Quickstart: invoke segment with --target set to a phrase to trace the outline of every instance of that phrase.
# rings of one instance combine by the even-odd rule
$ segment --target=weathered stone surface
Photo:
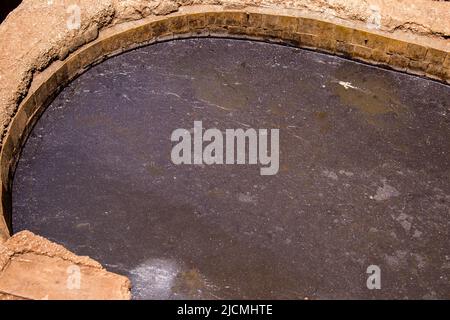
[[[21,143],[32,126],[32,118],[58,88],[92,63],[121,50],[156,39],[170,39],[177,33],[209,35],[233,35],[283,41],[296,45],[322,50],[373,63],[387,65],[403,71],[424,75],[449,83],[450,21],[450,2],[409,1],[407,6],[402,0],[335,0],[331,1],[311,0],[221,0],[101,0],[95,1],[79,0],[72,3],[68,1],[26,0],[0,25],[0,123],[2,130],[1,153],[2,207],[0,211],[0,243],[6,242],[0,249],[0,269],[12,276],[14,268],[25,268],[32,273],[56,259],[55,266],[62,270],[68,262],[82,266],[92,286],[102,288],[107,273],[93,260],[79,257],[43,239],[27,234],[19,234],[10,239],[4,214],[8,201],[7,191]],[[0,289],[0,297],[42,298],[42,291],[48,290],[38,282],[33,295],[15,284],[38,279],[12,278],[5,282],[5,293]],[[79,29],[71,30],[67,27],[68,9],[71,4],[77,4],[81,10],[81,24]],[[63,298],[71,298],[72,293],[57,289],[50,279],[48,285]],[[109,297],[93,291],[77,296],[80,298]],[[24,255],[34,264],[17,258]],[[33,19],[38,15],[45,19]]]
[[[63,247],[27,231],[23,231],[15,235],[0,246],[0,299],[14,299],[18,298],[27,299],[130,299],[130,281],[125,277],[108,272],[97,262],[87,257],[81,257],[74,254]],[[78,287],[71,277],[79,270],[80,274]]]

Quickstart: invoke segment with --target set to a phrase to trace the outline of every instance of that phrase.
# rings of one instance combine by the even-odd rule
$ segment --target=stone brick
[[[100,59],[103,55],[103,48],[101,44],[102,43],[94,43],[93,45],[89,45],[81,51],[80,50],[79,57],[81,68],[85,68]],[[60,80],[58,83],[61,84]]]
[[[281,34],[281,39],[289,44],[296,46],[300,46],[299,45],[298,37],[295,32],[287,31],[282,31]]]
[[[426,73],[433,76],[443,79],[445,78],[445,70],[442,64],[437,64],[430,63],[427,67]]]
[[[390,54],[394,54],[403,56],[406,54],[407,50],[408,43],[394,39],[390,39],[390,40],[387,45],[386,49],[386,53]]]
[[[297,32],[298,30],[299,19],[295,17],[285,16],[279,16],[278,18],[278,22],[281,29],[281,30],[291,32]]]
[[[118,51],[122,48],[123,36],[124,35],[115,35],[106,39],[101,42],[103,54],[107,54]],[[76,69],[77,67],[77,72],[79,69],[79,60],[77,66],[75,63],[73,67],[69,67],[69,71],[71,69]]]
[[[322,38],[335,41],[335,26],[334,24],[318,20],[317,23],[318,28],[315,32],[314,34],[315,34],[321,38]]]
[[[429,63],[423,60],[410,60],[408,68],[411,70],[418,72],[425,73],[429,64]]]
[[[266,29],[270,30],[279,31],[287,31],[296,32],[298,29],[299,20],[295,17],[283,16],[270,15],[264,14],[266,15],[262,15],[262,22],[261,26]]]
[[[55,72],[57,78],[57,82],[60,86],[63,85],[67,85],[70,80],[68,72],[68,68],[66,63],[63,63]]]
[[[2,184],[6,184],[11,181],[10,180],[10,158],[11,160],[13,156],[14,146],[13,142],[11,139],[5,138],[3,144],[2,149],[1,164],[0,162],[1,170],[1,174]]]
[[[300,18],[298,22],[298,32],[306,34],[312,34],[316,35],[320,33],[320,26],[317,20],[305,18]]]
[[[263,37],[263,30],[262,28],[248,27],[246,29],[246,35],[252,37],[259,38]]]
[[[0,245],[6,241],[8,240],[9,236],[9,232],[7,228],[6,227],[6,222],[3,217],[3,213],[0,213],[1,217],[0,218]],[[1,252],[0,254],[1,256]]]
[[[335,29],[335,34],[334,32],[335,40],[338,40],[336,41],[347,43],[347,44],[352,42],[353,34],[353,29],[344,26],[338,25],[336,25],[334,29]]]
[[[447,53],[443,51],[432,48],[428,48],[427,55],[426,53],[425,60],[428,62],[435,65],[441,65],[443,64],[445,59],[446,59]]]
[[[246,35],[247,33],[247,29],[246,27],[238,26],[231,26],[227,28],[229,29],[230,34],[237,35]]]
[[[228,29],[223,26],[211,25],[207,27],[207,29],[210,35],[215,36],[222,36],[228,34]]]
[[[188,20],[187,16],[183,15],[184,16],[177,16],[170,18],[169,23],[169,27],[172,33],[186,33],[190,31],[189,28]]]
[[[34,95],[32,94],[30,94],[22,103],[21,108],[23,112],[27,115],[27,118],[29,118],[35,113],[37,106]]]
[[[427,52],[427,48],[423,46],[411,43],[407,43],[407,48],[405,56],[411,59],[416,60],[420,60],[425,58]]]
[[[242,27],[247,25],[247,20],[248,18],[246,13],[242,12],[225,12],[224,22],[226,26],[238,26]]]
[[[227,26],[227,13],[225,12],[215,12],[214,15],[215,19],[214,20],[214,25],[218,26],[223,27]]]
[[[171,30],[170,30],[168,22],[165,20],[160,20],[158,21],[157,21],[152,24],[153,36],[155,38],[167,36],[172,34]]]
[[[376,34],[372,33],[368,33],[366,34],[367,38],[367,42],[364,41],[364,45],[371,48],[380,50],[385,52],[390,40],[389,38]]]
[[[349,57],[353,56],[354,52],[354,45],[350,43],[338,41],[337,43],[336,41],[336,53],[339,53],[345,56]]]
[[[328,51],[334,53],[336,49],[336,40],[321,36],[318,36],[317,39],[317,47],[326,51]]]
[[[190,30],[201,29],[205,28],[206,24],[206,17],[204,13],[196,13],[198,14],[194,14],[187,16],[187,19],[189,27]]]
[[[14,149],[19,148],[21,148],[22,144],[22,134],[24,131],[28,121],[28,118],[26,114],[23,110],[19,110],[16,114],[12,122],[11,123],[9,133],[8,131],[9,138],[13,140]]]
[[[296,33],[300,46],[305,47],[314,48],[318,45],[317,36],[313,34],[300,33]]]
[[[443,67],[442,70],[443,79],[448,80],[450,80],[450,67]]]
[[[34,95],[36,104],[38,109],[42,106],[44,106],[55,91],[57,89],[58,85],[56,81],[56,76],[51,75],[48,79],[45,79],[42,83],[37,89]]]
[[[277,16],[264,14],[263,16],[262,14],[262,28],[269,30],[281,30],[281,28],[278,22],[278,18]]]
[[[248,15],[248,26],[254,28],[261,28],[262,26],[262,15],[258,13],[256,13],[250,12]]]
[[[450,68],[450,53],[447,53],[447,54],[444,60],[443,65],[446,68]]]
[[[353,53],[355,57],[363,58],[364,59],[369,60],[372,56],[372,50],[374,49],[364,46],[358,45],[354,45],[353,49]]]
[[[355,29],[353,32],[352,38],[351,42],[356,45],[363,46],[368,46],[368,41],[369,43],[370,36],[369,32]]]
[[[408,67],[410,61],[411,60],[403,56],[396,54],[394,54],[390,56],[389,63],[391,65],[398,68],[405,69]]]
[[[355,29],[353,32],[352,43],[356,45],[362,46],[370,48],[382,50],[384,51],[386,48],[390,40],[388,38],[366,31]]]
[[[390,55],[387,55],[385,51],[381,49],[373,49],[372,52],[372,60],[376,62],[376,63],[380,63],[385,64],[389,63],[390,57]]]
[[[0,293],[0,300],[4,301],[11,300],[28,300],[24,298],[23,298],[8,294]]]

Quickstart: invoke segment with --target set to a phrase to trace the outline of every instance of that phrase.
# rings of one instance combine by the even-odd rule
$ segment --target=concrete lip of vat
[[[53,102],[34,128],[24,149],[15,175],[13,194],[13,231],[29,230],[61,244],[78,254],[91,256],[111,271],[128,276],[132,281],[134,298],[275,298],[280,299],[331,298],[445,298],[449,294],[448,215],[450,200],[448,151],[450,147],[449,87],[433,81],[373,67],[331,56],[278,45],[239,40],[213,39],[188,39],[155,44],[120,55],[92,68],[65,88]],[[274,176],[261,176],[257,165],[174,166],[170,160],[170,133],[177,128],[191,128],[197,119],[207,128],[280,128],[280,172]],[[382,290],[368,290],[366,269],[377,264],[382,270]]]

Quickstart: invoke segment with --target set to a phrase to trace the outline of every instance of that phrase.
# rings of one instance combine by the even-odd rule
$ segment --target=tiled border
[[[213,36],[263,40],[271,42],[278,42],[328,53],[413,74],[428,77],[446,83],[450,83],[450,53],[427,45],[394,38],[376,31],[358,29],[309,17],[300,16],[295,12],[258,9],[234,10],[213,9],[200,7],[193,10],[182,11],[163,17],[152,17],[116,26],[101,33],[98,39],[86,45],[75,52],[64,61],[55,63],[35,78],[26,98],[22,102],[12,120],[4,140],[0,156],[1,201],[0,206],[0,243],[10,237],[11,197],[12,178],[22,147],[39,116],[63,87],[94,64],[98,63],[109,57],[130,49],[151,43],[186,37],[206,37]]]

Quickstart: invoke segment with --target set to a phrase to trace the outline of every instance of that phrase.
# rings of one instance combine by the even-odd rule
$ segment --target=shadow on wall
[[[19,0],[8,0],[6,1],[2,1],[2,3],[0,5],[0,23],[2,23],[10,12],[19,6],[19,4],[23,1]]]

